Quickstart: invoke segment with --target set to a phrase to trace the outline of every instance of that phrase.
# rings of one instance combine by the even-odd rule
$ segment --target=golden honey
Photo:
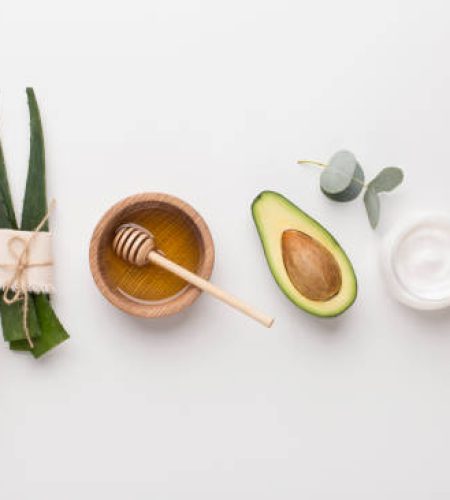
[[[155,207],[137,211],[130,214],[122,223],[135,223],[150,231],[154,236],[157,247],[167,258],[195,273],[200,263],[200,245],[198,232],[191,219],[179,211],[160,208]],[[161,301],[177,294],[186,286],[186,282],[169,272],[153,264],[142,267],[133,266],[121,259],[113,252],[111,243],[114,235],[111,235],[111,240],[105,249],[104,260],[104,268],[105,276],[110,283],[117,291],[138,301]]]

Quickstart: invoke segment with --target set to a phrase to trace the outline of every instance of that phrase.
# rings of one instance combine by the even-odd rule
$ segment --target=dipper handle
[[[169,260],[156,251],[152,250],[149,253],[147,258],[149,262],[153,263],[161,267],[178,276],[189,283],[210,294],[216,298],[240,311],[268,328],[272,326],[274,319],[257,310],[225,291],[212,284],[208,281],[189,271],[183,267]]]

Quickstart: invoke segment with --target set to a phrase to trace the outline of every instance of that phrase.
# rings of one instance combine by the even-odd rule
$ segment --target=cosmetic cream
[[[397,299],[409,306],[417,309],[428,310],[439,309],[450,306],[450,216],[443,214],[431,214],[421,216],[410,220],[402,224],[388,235],[383,244],[382,261],[389,287]]]

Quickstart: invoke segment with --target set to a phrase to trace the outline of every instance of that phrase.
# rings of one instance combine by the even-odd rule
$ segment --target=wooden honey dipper
[[[269,328],[272,326],[274,319],[256,310],[225,291],[212,284],[208,281],[202,278],[170,260],[157,251],[155,240],[151,232],[136,224],[122,224],[116,231],[112,245],[114,252],[121,258],[131,264],[141,267],[151,263],[155,264],[178,276],[187,282],[204,291],[238,310]]]

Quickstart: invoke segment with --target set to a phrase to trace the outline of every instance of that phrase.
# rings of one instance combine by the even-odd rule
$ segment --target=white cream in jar
[[[389,234],[383,245],[383,263],[387,280],[394,295],[402,302],[417,309],[430,310],[450,306],[450,217],[443,214],[434,214],[420,217],[409,221]]]

